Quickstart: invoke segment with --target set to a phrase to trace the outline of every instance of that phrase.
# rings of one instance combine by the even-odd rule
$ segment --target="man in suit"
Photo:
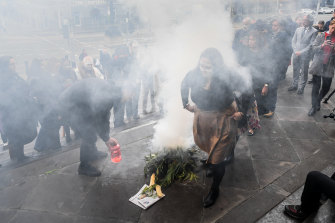
[[[311,58],[311,46],[317,34],[317,30],[312,27],[313,22],[313,18],[309,15],[305,15],[303,18],[303,27],[297,28],[294,35],[292,40],[293,56],[293,81],[292,85],[288,89],[288,91],[296,91],[297,89],[297,94],[301,95],[304,91],[305,86],[307,81],[308,75],[309,62]]]

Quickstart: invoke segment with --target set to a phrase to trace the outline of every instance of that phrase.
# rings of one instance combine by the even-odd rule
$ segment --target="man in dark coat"
[[[24,154],[24,145],[33,141],[37,133],[37,118],[36,116],[37,110],[33,99],[30,95],[30,91],[28,85],[15,71],[15,62],[13,58],[5,56],[0,58],[0,108],[2,128],[8,139],[8,145],[10,158],[11,160],[20,161],[26,158]]]
[[[81,138],[80,153],[80,165],[78,169],[79,174],[90,176],[100,176],[101,172],[96,168],[91,165],[91,162],[98,159],[106,157],[107,153],[98,151],[96,146],[97,134],[108,146],[115,143],[113,139],[109,137],[110,125],[110,110],[121,100],[120,95],[120,89],[113,86],[106,81],[95,78],[89,78],[77,82],[62,93],[56,106],[51,112],[51,116],[55,118],[54,113],[57,113],[59,121],[58,124],[51,120],[50,125],[57,125],[58,130],[62,123],[67,123],[78,132]]]
[[[124,94],[126,94],[129,96],[126,101],[121,101],[120,104],[115,105],[114,115],[115,119],[114,123],[114,127],[119,127],[124,125],[124,113],[126,108],[126,112],[128,121],[132,119],[139,119],[138,110],[138,104],[140,89],[140,83],[136,83],[138,78],[136,77],[137,73],[135,68],[138,44],[136,41],[132,41],[127,45],[123,45],[117,48],[112,56],[111,69],[108,73],[110,74],[108,79],[112,80],[116,85],[116,86],[121,88]]]
[[[267,112],[263,117],[272,117],[275,111],[277,99],[277,95],[278,85],[281,79],[285,79],[287,68],[290,61],[291,52],[290,51],[291,48],[288,36],[283,29],[283,21],[278,19],[272,20],[272,33],[271,40],[269,44],[269,48],[271,56],[270,62],[271,70],[270,75],[271,73],[271,81],[268,93],[266,100],[266,104]]]

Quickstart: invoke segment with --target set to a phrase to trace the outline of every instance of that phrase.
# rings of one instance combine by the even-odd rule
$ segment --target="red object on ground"
[[[120,144],[117,143],[116,145],[112,146],[109,147],[109,148],[111,155],[111,162],[115,163],[119,163],[122,159],[120,148]]]

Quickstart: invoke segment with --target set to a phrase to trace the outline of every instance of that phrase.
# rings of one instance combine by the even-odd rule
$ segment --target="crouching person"
[[[59,114],[59,123],[51,122],[50,125],[57,125],[58,129],[62,123],[67,123],[78,132],[81,138],[80,153],[80,164],[78,170],[79,175],[80,174],[94,177],[102,175],[100,171],[92,165],[93,161],[107,157],[107,152],[98,151],[96,146],[97,136],[98,136],[105,142],[107,146],[115,144],[115,140],[109,137],[110,127],[110,111],[116,103],[119,103],[120,97],[119,89],[106,81],[94,78],[89,78],[76,83],[63,92],[54,110]]]
[[[290,217],[298,220],[302,220],[308,217],[312,213],[318,210],[321,205],[320,201],[321,197],[325,196],[335,202],[335,173],[330,177],[320,172],[316,171],[311,171],[307,176],[303,192],[301,198],[301,205],[286,205],[284,212]]]

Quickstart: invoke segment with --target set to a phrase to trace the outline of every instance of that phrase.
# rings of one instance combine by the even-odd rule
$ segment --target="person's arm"
[[[188,100],[189,96],[189,91],[191,87],[191,72],[189,72],[184,78],[181,84],[181,96],[184,109],[185,108],[186,108],[189,102]]]
[[[298,28],[297,28],[292,39],[292,43],[291,41],[292,45],[293,53],[297,52],[296,51],[296,46],[297,38],[297,34]]]
[[[96,120],[96,127],[99,137],[105,142],[107,142],[109,140],[110,136],[109,137],[110,129],[110,111],[106,111],[99,114]]]
[[[323,43],[324,43],[325,35],[324,33],[320,33],[313,42],[312,44],[312,48],[314,53],[320,53],[322,50],[324,46]]]

